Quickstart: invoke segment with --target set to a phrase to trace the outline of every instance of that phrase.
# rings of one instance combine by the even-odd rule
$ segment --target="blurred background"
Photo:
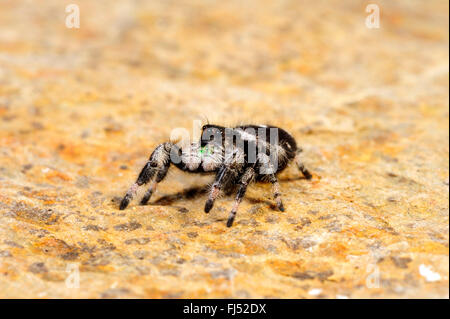
[[[0,297],[7,298],[224,298],[315,298],[448,297],[449,103],[448,1],[193,1],[112,1],[100,0],[46,1],[0,0],[0,274]],[[202,210],[206,196],[203,190],[211,178],[192,176],[173,170],[146,207],[134,202],[126,212],[117,210],[118,202],[156,145],[168,139],[173,128],[183,127],[191,131],[195,119],[213,123],[231,125],[245,122],[277,125],[291,132],[303,148],[305,162],[315,176],[311,182],[301,179],[295,167],[283,173],[280,183],[287,212],[274,211],[269,185],[255,185],[248,192],[231,230],[224,226],[234,197],[223,197],[208,216]],[[366,6],[374,3],[380,9],[379,28],[368,28]],[[65,8],[72,3],[79,8],[79,28],[73,26],[73,6]],[[67,281],[70,274],[79,279],[78,287]]]

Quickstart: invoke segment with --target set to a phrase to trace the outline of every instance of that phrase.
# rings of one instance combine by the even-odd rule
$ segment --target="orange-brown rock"
[[[366,28],[365,2],[355,1],[105,1],[74,0],[80,6],[80,28],[65,28],[65,2],[50,0],[39,2],[9,0],[1,2],[0,21],[0,298],[206,298],[222,297],[271,298],[401,298],[416,297],[449,298],[449,206],[448,1],[377,1],[381,10],[380,29]],[[172,128],[182,127],[192,131],[193,120],[205,120],[230,125],[241,122],[270,123],[287,129],[304,149],[304,161],[314,175],[311,182],[301,178],[294,166],[279,176],[286,212],[274,211],[269,184],[252,185],[240,207],[234,225],[229,230],[225,224],[234,197],[222,197],[207,216],[203,211],[206,185],[212,179],[172,170],[146,207],[132,202],[127,210],[118,211],[118,203],[156,145],[169,139]],[[78,269],[79,287],[72,280]]]

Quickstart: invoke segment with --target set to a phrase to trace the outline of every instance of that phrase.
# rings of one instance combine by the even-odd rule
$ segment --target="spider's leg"
[[[170,164],[171,163],[166,163],[163,167],[158,169],[155,180],[153,181],[152,181],[151,185],[144,195],[144,196],[141,200],[140,204],[142,205],[146,205],[148,201],[149,201],[152,195],[155,191],[158,183],[160,182],[164,179],[167,174]]]
[[[229,167],[225,165],[222,165],[219,169],[219,170],[215,178],[215,180],[213,184],[208,198],[205,204],[205,208],[204,209],[205,213],[210,213],[208,212],[212,209],[215,200],[219,194],[219,193],[225,183],[226,185],[229,180],[234,174],[234,169]]]
[[[306,169],[303,163],[300,158],[300,154],[302,151],[302,149],[300,147],[297,152],[297,154],[295,158],[295,161],[298,167],[298,168],[304,176],[308,180],[312,178],[312,174]]]
[[[120,210],[122,210],[126,208],[135,195],[139,186],[140,186],[149,182],[148,181],[152,178],[156,171],[152,169],[152,165],[151,161],[148,161],[142,169],[135,183],[131,185],[121,202],[120,205]]]
[[[234,204],[229,216],[227,223],[227,227],[231,227],[235,218],[239,205],[241,202],[244,196],[246,191],[249,184],[255,176],[255,171],[252,167],[248,167],[245,171],[240,180],[238,192],[237,192]]]
[[[141,200],[140,204],[145,206],[150,199],[152,195],[155,191],[156,190],[157,182],[155,181],[153,181],[148,189]]]
[[[275,202],[276,200],[277,207],[280,211],[284,211],[285,210],[282,202],[281,197],[280,187],[278,181],[278,180],[275,174],[271,174],[269,177],[269,179],[273,186],[273,191]]]
[[[161,181],[166,175],[171,162],[170,159],[170,152],[173,145],[170,143],[162,143],[154,150],[149,159],[141,171],[135,183],[131,186],[122,200],[120,206],[121,210],[125,209],[136,194],[138,187],[148,183],[156,174],[155,182],[157,183]],[[144,197],[144,199],[147,198],[145,202],[149,200],[152,193],[154,192],[156,185],[152,184],[152,186],[147,192]]]

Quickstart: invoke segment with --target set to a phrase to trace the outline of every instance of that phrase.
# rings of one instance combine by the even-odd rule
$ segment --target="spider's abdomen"
[[[262,159],[262,155],[268,155],[272,160],[276,160],[276,171],[277,173],[283,170],[296,155],[297,151],[297,145],[295,139],[287,132],[279,127],[263,125],[244,125],[234,128],[237,132],[246,143],[245,147],[246,147],[245,151],[251,164],[251,156],[249,156],[252,152],[252,147],[254,148],[256,143],[256,157]]]

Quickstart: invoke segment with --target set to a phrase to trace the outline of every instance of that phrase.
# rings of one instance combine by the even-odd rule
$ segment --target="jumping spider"
[[[215,173],[215,179],[204,207],[205,214],[212,209],[215,200],[221,191],[228,191],[238,187],[236,198],[227,222],[228,227],[232,226],[238,207],[244,196],[248,185],[253,181],[267,181],[272,183],[274,197],[278,210],[284,211],[277,178],[277,174],[284,170],[291,161],[295,161],[299,169],[306,179],[311,179],[312,175],[303,165],[298,155],[302,151],[297,146],[295,139],[283,129],[274,126],[258,125],[244,125],[228,128],[221,126],[208,124],[203,126],[200,142],[192,143],[187,147],[183,147],[171,142],[165,142],[156,147],[149,159],[141,171],[136,181],[129,189],[120,204],[120,210],[125,209],[136,193],[138,187],[151,182],[150,186],[141,201],[142,206],[146,204],[156,189],[157,183],[161,182],[165,177],[171,164],[186,172],[197,173]]]

